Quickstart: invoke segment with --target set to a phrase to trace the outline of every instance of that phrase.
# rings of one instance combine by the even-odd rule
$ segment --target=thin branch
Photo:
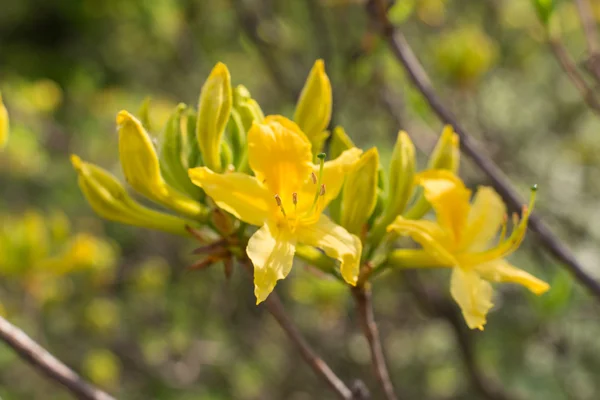
[[[490,179],[492,185],[495,189],[513,210],[520,210],[524,202],[513,187],[509,180],[495,163],[487,157],[474,140],[446,107],[433,88],[427,75],[402,33],[396,30],[387,18],[384,3],[379,0],[374,0],[377,6],[377,14],[383,29],[383,34],[396,58],[404,67],[414,85],[418,88],[430,106],[444,123],[451,124],[459,136],[462,149]],[[546,225],[534,212],[530,217],[529,226],[537,235],[544,247],[556,258],[595,296],[600,300],[600,283],[586,273],[583,267],[570,250]]]
[[[600,43],[598,35],[598,31],[594,19],[594,14],[591,5],[588,0],[575,0],[585,35],[588,48],[589,56],[597,55],[600,50]]]
[[[556,37],[548,38],[548,43],[552,51],[563,70],[580,93],[586,103],[595,113],[600,114],[600,103],[596,97],[594,91],[589,86],[579,71],[574,61],[566,49],[560,38]]]
[[[306,340],[292,321],[288,316],[279,298],[275,292],[272,292],[264,302],[265,305],[270,314],[274,317],[301,354],[303,359],[313,370],[318,375],[325,380],[328,385],[336,394],[340,399],[349,400],[355,399],[355,395],[337,375],[332,370],[320,356],[319,357]],[[251,265],[248,261],[241,261],[241,264],[247,269],[251,276],[253,275],[253,269]]]
[[[449,299],[438,292],[434,292],[423,286],[414,271],[404,271],[405,282],[409,290],[421,308],[431,316],[444,319],[452,329],[462,356],[463,363],[472,385],[481,396],[489,400],[515,400],[516,398],[504,390],[502,385],[488,377],[478,365],[475,350],[473,333],[467,328],[463,319],[455,304]]]
[[[372,303],[371,289],[360,285],[352,288],[352,293],[354,297],[356,305],[357,313],[363,333],[369,345],[373,367],[378,380],[388,400],[398,400],[397,396],[390,378],[380,337],[378,328],[375,321]]]
[[[113,397],[97,388],[86,382],[72,370],[35,342],[21,330],[0,316],[0,339],[13,349],[18,355],[52,380],[61,384],[78,398],[88,400],[115,400]]]

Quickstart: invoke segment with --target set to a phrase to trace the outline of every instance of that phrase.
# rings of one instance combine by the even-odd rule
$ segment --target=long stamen
[[[287,217],[286,213],[282,204],[282,202],[280,196],[277,194],[275,194],[274,198],[284,217]]]
[[[318,184],[318,189],[315,194],[312,205],[311,206],[308,212],[308,215],[312,213],[317,203],[317,201],[321,192],[321,190],[324,190],[324,186],[322,183],[323,174],[324,166],[324,160],[326,156],[325,153],[321,153],[317,155],[317,157],[320,163],[318,179],[316,183]],[[311,176],[314,176],[314,172],[313,172]],[[314,183],[314,179],[313,177],[313,181]]]
[[[506,236],[507,229],[508,215],[506,214],[504,214],[503,219],[500,236],[498,243],[502,243],[505,240]]]

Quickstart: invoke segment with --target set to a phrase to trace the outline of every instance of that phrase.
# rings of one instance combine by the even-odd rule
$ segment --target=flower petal
[[[448,265],[441,265],[438,259],[434,257],[428,252],[422,249],[397,249],[390,252],[387,261],[389,264],[395,268],[403,269],[420,268],[445,267],[452,267]]]
[[[203,188],[207,195],[211,197],[220,208],[232,214],[243,221],[253,225],[260,226],[266,221],[267,217],[277,206],[275,201],[265,188],[254,177],[240,173],[234,173],[218,174],[205,167],[198,167],[187,171],[193,183]]]
[[[512,265],[504,259],[501,259],[483,264],[476,267],[477,272],[486,280],[501,283],[505,282],[516,283],[524,286],[536,295],[540,295],[546,292],[551,287],[547,283],[535,277],[527,272]]]
[[[490,187],[479,187],[474,197],[468,217],[466,230],[462,238],[461,248],[473,251],[481,251],[488,247],[489,243],[496,237],[506,215],[506,207],[500,196]]]
[[[442,227],[449,231],[452,235],[456,244],[460,242],[462,233],[466,223],[470,207],[469,203],[471,192],[458,177],[448,170],[428,170],[417,175],[416,179],[416,183],[423,186],[424,190],[424,195],[436,212],[437,219]]]
[[[254,266],[254,273],[255,295],[258,304],[265,300],[275,287],[277,280],[284,279],[289,273],[292,267],[295,250],[295,241],[290,237],[289,232],[269,227],[266,223],[249,239],[246,251]]]
[[[274,194],[291,198],[292,193],[297,191],[309,176],[312,171],[312,160],[311,145],[306,136],[295,123],[281,116],[270,116],[264,119],[264,123],[254,123],[248,134],[248,150],[249,164],[259,181],[266,185]]]
[[[451,281],[451,295],[460,307],[464,318],[469,328],[482,330],[486,322],[486,315],[493,305],[492,301],[492,288],[490,283],[482,279],[477,272],[472,269],[464,269],[456,266],[453,270]]]
[[[361,242],[359,238],[351,234],[342,227],[332,222],[330,218],[322,214],[317,223],[311,225],[298,227],[296,233],[299,242],[320,248],[329,256],[338,260],[341,262],[341,270],[342,276],[347,283],[354,286],[357,282],[359,271],[362,248]]]
[[[448,248],[450,244],[450,239],[447,232],[437,224],[431,221],[423,220],[418,221],[406,219],[399,215],[393,223],[387,227],[387,231],[393,231],[401,235],[405,235],[409,236],[423,247],[423,249],[437,259],[439,264],[445,266],[454,266],[459,264]]]

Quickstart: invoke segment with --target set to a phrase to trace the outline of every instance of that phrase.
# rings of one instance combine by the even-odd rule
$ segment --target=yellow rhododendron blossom
[[[362,150],[355,148],[347,150],[334,160],[316,165],[312,163],[311,142],[295,123],[281,116],[269,116],[261,123],[254,123],[248,133],[248,162],[255,176],[235,172],[218,174],[205,167],[194,168],[189,171],[190,178],[194,183],[203,188],[219,207],[247,223],[261,227],[248,241],[247,253],[254,266],[255,295],[258,303],[264,301],[274,288],[277,281],[286,277],[291,269],[297,242],[323,249],[325,253],[341,262],[341,273],[346,282],[354,286],[357,280],[362,248],[360,240],[322,214],[328,203],[337,196],[342,187],[345,175],[359,159]]]
[[[430,170],[417,175],[416,183],[423,186],[425,196],[436,212],[437,222],[425,220],[410,220],[400,216],[387,228],[399,234],[408,235],[422,246],[422,250],[407,249],[394,251],[394,257],[401,263],[408,267],[419,266],[438,266],[453,267],[451,282],[451,294],[460,307],[467,324],[472,329],[477,328],[482,330],[486,322],[486,315],[492,306],[492,288],[489,282],[511,282],[521,284],[537,295],[544,293],[550,288],[548,284],[510,264],[504,258],[518,248],[525,235],[529,216],[533,203],[524,208],[520,222],[516,220],[512,234],[506,239],[506,207],[499,195],[491,187],[480,187],[470,204],[471,192],[458,177],[446,170]],[[501,229],[500,239],[497,244],[493,243]]]

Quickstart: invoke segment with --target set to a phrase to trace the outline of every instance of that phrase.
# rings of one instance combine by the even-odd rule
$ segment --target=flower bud
[[[393,218],[402,213],[413,192],[415,169],[415,147],[407,133],[402,130],[398,135],[397,141],[395,145],[390,166],[389,183],[389,194],[386,215],[390,223]]]
[[[329,158],[334,159],[338,157],[345,151],[351,148],[355,147],[354,143],[341,126],[338,126],[334,128],[329,148]]]
[[[207,167],[216,172],[221,172],[222,168],[220,156],[221,144],[222,137],[231,113],[232,103],[232,92],[230,74],[224,63],[219,63],[213,69],[211,73],[201,89],[201,93],[199,99],[196,132],[197,139],[204,163]]]
[[[79,157],[72,155],[71,160],[74,168],[78,174],[78,183],[83,193],[93,210],[102,217],[109,220],[131,225],[160,230],[176,234],[187,235],[185,227],[188,223],[183,219],[149,209],[138,203],[129,196],[124,188],[114,176],[107,171],[95,165],[83,162]]]
[[[161,174],[159,161],[155,150],[150,138],[139,121],[126,111],[120,111],[117,116],[117,123],[119,131],[119,149],[121,164],[126,180],[136,191],[150,199],[181,214],[194,218],[202,219],[206,217],[206,209],[200,204],[168,185],[164,180]]]
[[[379,155],[376,148],[372,148],[364,153],[349,174],[344,185],[340,218],[342,224],[349,232],[360,236],[364,226],[373,212],[377,201],[379,159]]]
[[[9,118],[7,110],[3,103],[1,93],[0,96],[0,152],[4,148],[8,139],[9,133]]]
[[[460,158],[459,137],[450,125],[446,125],[437,143],[430,156],[428,164],[428,169],[442,169],[449,170],[454,173],[458,173]],[[420,219],[431,209],[431,205],[426,201],[421,188],[413,204],[403,216],[408,219]]]
[[[231,116],[229,121],[228,130],[230,135],[231,147],[235,169],[240,172],[247,168],[247,156],[246,135],[254,121],[261,123],[264,119],[264,115],[260,107],[256,101],[250,97],[250,93],[243,85],[239,85],[234,89],[233,96],[233,108],[231,112]]]
[[[459,136],[454,131],[452,125],[446,125],[439,139],[430,156],[428,164],[428,169],[447,169],[454,173],[458,172],[460,159]]]
[[[327,134],[324,132],[330,122],[332,109],[332,88],[328,77],[325,72],[323,60],[317,60],[314,65],[306,81],[297,104],[294,116],[294,120],[305,134],[311,142],[313,154],[320,153]]]
[[[160,154],[159,159],[161,173],[167,183],[179,190],[189,195],[193,198],[199,198],[201,192],[190,180],[187,172],[188,168],[186,154],[184,148],[185,144],[184,135],[181,124],[181,116],[186,107],[184,104],[179,104],[167,121],[163,134]]]

